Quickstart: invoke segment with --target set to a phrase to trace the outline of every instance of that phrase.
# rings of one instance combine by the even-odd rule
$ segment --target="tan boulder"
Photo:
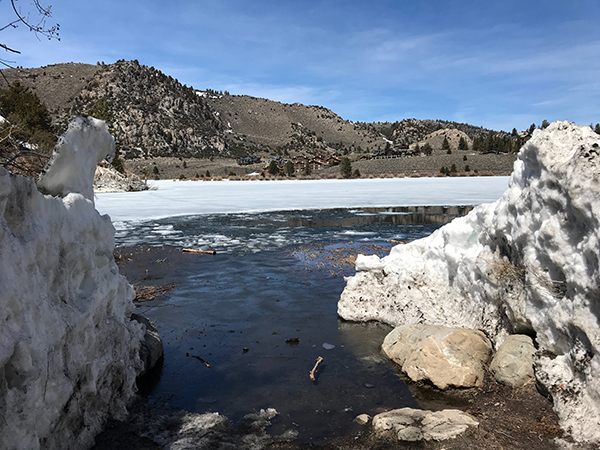
[[[431,325],[417,324],[407,327],[398,327],[387,335],[382,346],[383,353],[394,362],[401,366],[402,370],[414,381],[429,381],[440,389],[445,389],[449,387],[468,387],[481,386],[483,382],[485,365],[489,360],[492,350],[492,344],[481,331],[468,329]]]

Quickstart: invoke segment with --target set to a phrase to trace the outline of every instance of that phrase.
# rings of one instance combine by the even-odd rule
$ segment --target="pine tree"
[[[308,176],[311,174],[310,164],[309,161],[306,161],[304,168],[303,175]]]
[[[268,168],[268,173],[272,175],[277,175],[279,172],[279,168],[277,162],[274,160],[272,160],[269,165]]]
[[[288,160],[285,167],[285,172],[287,176],[291,176],[294,174],[295,170],[295,169],[294,165],[292,161]]]
[[[341,161],[340,166],[340,172],[343,178],[350,178],[352,174],[352,167],[351,162],[348,157],[344,157]]]
[[[459,141],[458,148],[460,150],[468,150],[468,144],[466,140],[461,136]]]
[[[442,145],[442,150],[446,150],[447,152],[447,154],[452,154],[449,142],[447,138],[448,137],[444,137],[444,139]]]

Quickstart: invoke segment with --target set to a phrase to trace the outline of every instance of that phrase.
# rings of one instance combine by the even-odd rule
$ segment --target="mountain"
[[[73,117],[78,114],[93,115],[108,121],[116,138],[118,151],[126,159],[165,157],[190,158],[229,157],[313,156],[319,154],[343,153],[368,154],[391,145],[405,145],[424,138],[429,134],[441,129],[458,129],[471,138],[488,135],[489,130],[469,125],[443,121],[409,119],[394,123],[355,123],[344,119],[323,106],[308,106],[297,103],[289,104],[243,95],[234,95],[210,90],[200,91],[186,85],[154,68],[141,65],[136,61],[121,60],[111,65],[68,63],[28,69],[3,69],[0,88],[16,80],[32,89],[48,108],[58,133],[62,132]]]

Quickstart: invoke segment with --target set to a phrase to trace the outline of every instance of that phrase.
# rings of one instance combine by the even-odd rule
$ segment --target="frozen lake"
[[[114,222],[134,220],[147,220],[174,216],[220,213],[258,212],[292,210],[368,207],[447,205],[474,205],[497,200],[507,188],[509,177],[446,177],[442,178],[404,178],[382,179],[332,180],[231,181],[179,181],[163,180],[148,183],[157,190],[128,193],[106,193],[96,194],[96,207],[101,214],[109,214]]]

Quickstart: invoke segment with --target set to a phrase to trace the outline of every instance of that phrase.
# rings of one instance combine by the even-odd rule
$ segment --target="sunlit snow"
[[[508,177],[470,177],[466,178],[407,178],[385,179],[333,180],[230,181],[172,181],[168,180],[149,182],[156,189],[142,192],[112,193],[96,193],[96,207],[101,214],[109,214],[114,222],[133,220],[149,220],[173,216],[222,213],[257,212],[288,210],[400,206],[458,205],[475,205],[485,202],[493,202],[502,196],[508,185]]]

